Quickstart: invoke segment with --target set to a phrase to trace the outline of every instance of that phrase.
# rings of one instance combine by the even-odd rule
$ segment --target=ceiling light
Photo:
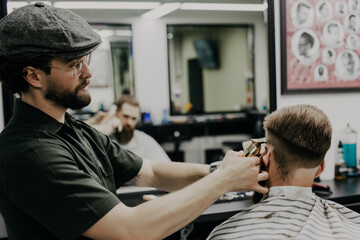
[[[148,19],[155,19],[159,18],[176,10],[180,7],[181,4],[179,3],[166,3],[164,4],[163,4],[159,7],[150,11],[146,12],[147,13],[142,14],[142,17]]]
[[[265,11],[268,7],[267,3],[261,4],[230,4],[210,3],[182,3],[180,7],[181,10],[207,10],[228,11]]]
[[[71,9],[152,9],[160,6],[160,2],[110,2],[90,1],[58,1],[53,3],[55,7]]]

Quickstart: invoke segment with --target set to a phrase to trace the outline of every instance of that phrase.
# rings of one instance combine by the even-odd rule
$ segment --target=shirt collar
[[[14,107],[14,115],[29,123],[33,126],[52,133],[55,133],[60,130],[60,129],[63,124],[45,113],[39,109],[28,104],[24,102],[20,99],[16,99]]]
[[[278,197],[291,198],[295,198],[300,199],[298,198],[310,197],[310,199],[313,195],[312,188],[310,187],[289,186],[277,186],[275,187],[271,187],[270,189],[267,197]]]

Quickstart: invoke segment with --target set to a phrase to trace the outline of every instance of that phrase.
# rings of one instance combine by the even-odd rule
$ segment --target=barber
[[[99,111],[91,118],[85,121],[88,124],[107,135],[112,139],[118,143],[124,148],[144,158],[154,161],[171,161],[171,160],[160,144],[151,136],[140,130],[136,129],[140,114],[140,105],[138,100],[133,95],[127,94],[120,96],[110,108],[108,112]],[[117,109],[113,109],[114,106]]]
[[[258,181],[267,179],[268,173],[259,173],[259,158],[243,158],[241,153],[229,151],[226,155],[220,168],[209,175],[209,165],[168,162],[151,162],[125,150],[107,136],[66,113],[68,108],[79,109],[89,104],[92,99],[87,89],[92,75],[89,69],[90,55],[101,43],[100,37],[82,18],[68,10],[55,8],[41,3],[36,3],[15,10],[0,21],[0,78],[5,87],[15,93],[19,93],[21,97],[15,101],[14,115],[0,136],[0,210],[5,220],[9,239],[132,239],[161,239],[178,230],[197,217],[223,194],[232,190],[238,191],[254,190],[265,194],[268,190],[259,185]],[[116,197],[116,189],[128,181],[137,186],[149,186],[171,192],[167,195],[134,207],[127,207]]]

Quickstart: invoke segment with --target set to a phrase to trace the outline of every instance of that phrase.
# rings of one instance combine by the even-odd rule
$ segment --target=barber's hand
[[[264,194],[268,192],[268,188],[260,186],[258,182],[261,181],[267,180],[269,176],[267,172],[263,171],[259,173],[260,169],[260,157],[244,157],[243,151],[237,152],[229,150],[226,154],[220,166],[216,171],[219,173],[223,174],[223,176],[225,183],[230,188],[229,191],[247,191],[252,190]]]
[[[99,111],[95,116],[91,118],[91,121],[86,121],[87,123],[99,131],[107,135],[109,135],[115,130],[119,132],[121,132],[123,127],[121,122],[119,118],[112,112],[105,112]]]
[[[107,113],[102,111],[100,111],[95,114],[95,115],[88,119],[87,119],[83,121],[89,125],[93,125],[100,124],[100,123],[104,117]]]

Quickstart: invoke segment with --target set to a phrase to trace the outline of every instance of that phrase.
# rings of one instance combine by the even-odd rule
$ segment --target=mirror
[[[142,108],[151,113],[154,124],[160,124],[164,115],[169,116],[171,112],[170,106],[171,94],[177,92],[172,90],[174,84],[168,79],[176,73],[170,68],[170,47],[167,36],[167,27],[174,26],[186,26],[193,25],[206,27],[210,26],[227,27],[233,27],[246,26],[253,27],[253,42],[254,60],[247,59],[247,65],[253,61],[253,85],[248,85],[251,90],[249,96],[253,102],[253,106],[259,110],[268,109],[266,110],[277,109],[271,105],[276,104],[276,100],[270,100],[272,95],[276,96],[275,83],[268,84],[274,78],[275,70],[275,61],[268,61],[269,57],[273,60],[275,55],[271,51],[275,49],[273,45],[268,46],[268,23],[269,25],[269,38],[274,35],[272,14],[267,15],[267,11],[263,12],[233,11],[199,11],[177,10],[158,19],[149,20],[142,18],[138,11],[121,10],[117,9],[97,10],[75,9],[75,11],[91,23],[104,23],[99,25],[114,27],[113,23],[120,24],[127,24],[131,32],[133,42],[132,46],[134,63],[129,62],[129,76],[136,76],[135,95],[139,100]],[[92,103],[94,111],[98,110],[103,101],[106,108],[115,100],[115,91],[113,87],[120,81],[109,82],[110,89],[98,87],[91,88],[93,98]],[[211,97],[220,96],[226,99],[233,96],[244,97],[245,87],[235,87],[228,84],[231,91],[237,89],[236,93],[223,93],[218,91]],[[238,112],[234,109],[247,109],[248,105],[240,102],[229,105],[225,110],[218,107],[208,110],[212,112]],[[263,4],[264,0],[241,0],[242,3]],[[107,72],[113,77],[113,68],[111,63],[111,70],[98,68],[98,71]],[[180,115],[186,114],[184,105],[188,101],[182,101]],[[225,61],[219,58],[220,69],[225,66]],[[219,72],[219,70],[211,69],[206,69],[207,73]],[[169,119],[184,119],[182,116]],[[194,49],[192,57],[197,57]],[[220,83],[225,80],[221,79],[215,83]],[[269,1],[269,8],[274,4]],[[96,67],[93,62],[90,67]],[[194,48],[192,42],[190,47]],[[212,2],[222,2],[216,0]],[[269,68],[272,63],[273,67]]]
[[[90,24],[102,38],[102,43],[99,48],[93,52],[90,67],[92,74],[90,89],[89,89],[92,93],[92,101],[89,107],[92,110],[104,110],[104,108],[111,105],[117,98],[126,93],[134,94],[134,76],[133,69],[132,46],[132,34],[131,25],[109,24]]]
[[[254,26],[249,24],[209,25],[167,25],[168,50],[170,91],[170,115],[223,113],[238,112],[244,109],[251,109],[255,107],[254,90]]]

